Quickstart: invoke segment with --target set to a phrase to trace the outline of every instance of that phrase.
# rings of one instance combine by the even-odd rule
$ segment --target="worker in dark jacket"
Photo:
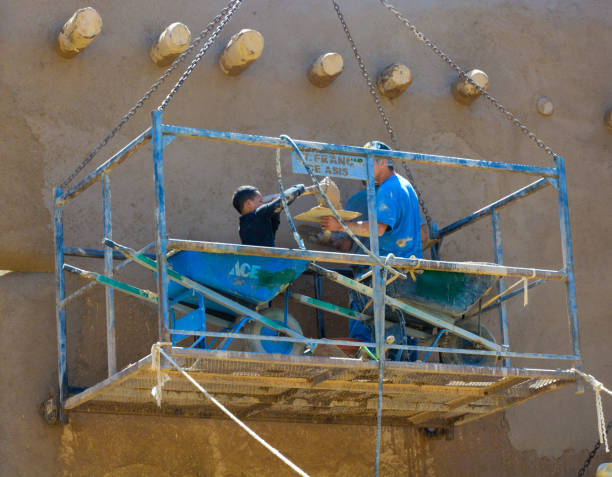
[[[247,245],[266,246],[271,247],[275,246],[275,235],[280,223],[280,213],[283,207],[282,199],[280,196],[267,203],[263,203],[262,195],[256,187],[249,185],[242,185],[233,194],[233,205],[241,215],[239,223],[239,233],[242,244]],[[296,198],[305,193],[314,193],[314,187],[305,188],[303,184],[298,184],[285,191],[285,197],[288,204],[292,203]]]

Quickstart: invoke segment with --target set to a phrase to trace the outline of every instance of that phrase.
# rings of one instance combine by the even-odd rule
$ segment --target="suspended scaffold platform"
[[[176,348],[167,351],[194,379],[242,419],[317,423],[376,424],[378,393],[378,362],[355,359],[212,351]],[[452,365],[433,363],[388,362],[385,367],[383,390],[383,425],[400,426],[411,424],[423,427],[448,429],[472,421],[575,382],[574,373],[564,371]],[[159,408],[150,392],[157,384],[157,375],[149,355],[85,391],[66,400],[65,408],[70,411],[127,414],[146,414],[210,418],[223,417],[219,409],[177,371],[166,369],[171,379],[162,387],[163,405]]]
[[[66,410],[106,410],[211,416],[214,412],[188,383],[175,374],[163,389],[162,407],[158,410],[151,392],[155,379],[147,357],[119,372],[109,367],[110,378],[74,396],[67,396],[65,341],[65,306],[90,287],[86,286],[65,298],[64,271],[72,272],[107,287],[107,294],[117,290],[159,305],[160,341],[173,343],[172,356],[200,382],[246,415],[263,419],[311,419],[324,422],[370,422],[376,414],[375,395],[382,393],[382,421],[446,427],[473,420],[575,381],[573,372],[511,368],[510,358],[580,362],[563,160],[559,157],[554,168],[384,150],[180,127],[161,124],[161,112],[155,111],[153,125],[73,188],[56,192],[56,236],[58,267],[58,322],[60,334],[60,371],[64,390],[62,401]],[[369,255],[273,247],[261,247],[175,239],[166,237],[163,177],[163,151],[179,136],[295,151],[294,161],[305,153],[325,155],[342,154],[364,165],[371,207],[374,203],[373,162],[377,156],[403,161],[539,176],[534,182],[437,231],[437,240],[486,216],[492,216],[496,255],[501,263],[501,234],[498,225],[498,210],[547,186],[557,187],[565,266],[558,270],[506,266],[499,264],[387,257],[383,264],[375,252]],[[158,207],[158,230],[156,254],[146,255],[111,240],[111,223],[106,223],[104,251],[63,246],[63,205],[100,179],[110,188],[110,172],[135,149],[151,140],[153,147]],[[567,355],[511,351],[504,301],[546,281],[565,283],[573,353]],[[393,337],[378,332],[375,342],[358,344],[374,351],[372,360],[325,358],[307,355],[318,345],[356,346],[355,342],[307,337],[289,321],[289,304],[292,300],[342,317],[372,322],[376,330],[384,329],[385,308],[402,311],[405,317],[404,333]],[[370,315],[290,291],[291,283],[306,271],[372,297],[375,307]],[[65,263],[65,254],[106,258],[105,263],[119,254],[130,261],[157,273],[158,293],[141,289],[114,279],[111,266],[101,273],[81,269]],[[381,283],[386,268],[410,281],[414,272],[417,292],[413,300],[398,300],[385,294]],[[372,287],[325,266],[329,264],[368,265],[379,274]],[[499,309],[501,344],[482,328],[468,327],[484,310]],[[107,311],[108,351],[109,363],[115,363],[114,315],[111,301]],[[266,313],[269,301],[281,293],[285,295],[285,310],[278,316]],[[250,353],[226,351],[231,339],[255,344]],[[455,357],[451,364],[427,363],[432,352]],[[497,288],[504,277],[514,277],[519,287]],[[401,352],[399,361],[378,359],[394,350]],[[178,259],[184,251],[197,257],[185,261],[191,268]],[[451,286],[440,279],[465,277]],[[446,336],[454,345],[439,346]],[[474,290],[474,282],[481,287],[473,294],[463,292]],[[296,348],[308,354],[295,357]],[[172,366],[161,362],[166,373]],[[414,361],[405,362],[410,351]],[[236,273],[237,258],[243,261]],[[368,217],[375,225],[376,213]],[[104,200],[104,211],[111,205]]]
[[[177,126],[161,121],[165,108],[242,1],[233,0],[196,40],[209,39],[152,117],[151,126],[71,188],[68,183],[161,83],[183,55],[63,184],[55,190],[54,204],[60,421],[73,411],[217,417],[223,404],[241,418],[329,423],[377,424],[376,470],[379,462],[381,424],[447,429],[478,419],[576,381],[576,374],[558,367],[581,369],[581,358],[564,161],[477,84],[477,89],[554,158],[554,167],[547,167],[408,152],[310,141]],[[298,248],[265,247],[187,240],[167,236],[164,154],[178,137],[275,150],[280,197],[285,197],[281,169],[283,153],[290,152],[293,172],[309,174],[322,200],[363,253],[344,253],[306,249],[285,203],[284,209]],[[532,182],[439,229],[422,205],[429,229],[431,258],[380,256],[374,176],[375,162],[382,159],[401,165],[415,164],[531,176]],[[500,210],[550,186],[556,190],[563,263],[557,270],[504,265]],[[145,144],[152,145],[156,228],[152,243],[137,251],[113,236],[111,212],[111,173]],[[70,302],[97,284],[105,287],[108,378],[89,388],[71,393],[67,371],[66,315]],[[527,303],[528,290],[548,281],[563,285],[567,311],[569,334],[569,354],[520,351],[522,343],[510,343],[507,300],[521,294]],[[114,295],[115,290],[156,305],[158,312],[158,338],[150,354],[121,370],[117,369]],[[64,206],[99,181],[102,187],[103,250],[64,244]],[[347,228],[317,177],[324,175],[366,181],[369,240],[367,247]],[[495,263],[440,261],[442,239],[484,218],[490,219]],[[372,342],[325,338],[322,314],[365,322],[375,331]],[[366,297],[370,303],[358,310],[322,300],[321,288],[324,279]],[[117,272],[131,262],[155,273],[156,291],[147,290],[119,280]],[[320,337],[305,336],[289,305],[295,302],[317,310]],[[291,285],[305,273],[315,276],[314,297],[293,292]],[[103,267],[86,270],[67,263],[66,256],[103,258]],[[315,350],[326,347],[352,349],[371,360],[340,356],[320,356]],[[92,282],[67,294],[65,272],[76,274]],[[483,313],[492,310],[498,313],[499,333],[491,333],[480,320]],[[333,3],[366,80],[371,83],[338,6]],[[467,74],[400,16],[401,20],[463,76]],[[397,141],[374,88],[370,88],[394,145]],[[409,293],[400,298],[387,291],[393,281],[404,284]],[[346,272],[347,266],[370,269],[359,277]],[[284,297],[284,309],[270,309],[274,297]],[[336,164],[336,168],[313,170],[315,164]],[[231,342],[240,342],[243,351],[228,351]],[[513,367],[511,361],[519,359],[521,367]],[[555,363],[543,370],[541,362]],[[346,293],[336,301],[346,303]],[[440,355],[440,364],[430,361]]]

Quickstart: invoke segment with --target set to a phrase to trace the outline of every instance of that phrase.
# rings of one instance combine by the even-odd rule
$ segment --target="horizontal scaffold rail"
[[[103,163],[77,184],[68,190],[63,191],[60,198],[56,202],[56,207],[63,205],[66,202],[74,198],[102,178],[102,175],[109,172],[127,159],[144,145],[150,141],[152,132],[150,126],[133,140]]]
[[[307,151],[354,155],[366,157],[370,156],[383,157],[397,161],[429,164],[443,166],[521,173],[549,177],[558,177],[558,169],[519,164],[434,155],[402,151],[374,149],[348,145],[342,145],[299,140],[294,140],[295,144],[303,151]],[[252,146],[292,149],[288,142],[280,138],[223,131],[218,131],[176,126],[163,124],[162,129],[164,134],[189,137],[201,139],[242,144]]]
[[[303,260],[310,260],[316,262],[341,263],[357,265],[374,265],[373,261],[366,255],[332,252],[243,245],[214,242],[174,239],[170,238],[168,242],[168,250],[182,250],[203,251],[212,253],[245,255],[294,259]],[[567,275],[562,271],[532,268],[514,267],[484,263],[468,262],[436,261],[432,260],[394,257],[388,260],[389,265],[396,268],[410,270],[432,270],[479,274],[503,277],[511,277],[567,281]]]

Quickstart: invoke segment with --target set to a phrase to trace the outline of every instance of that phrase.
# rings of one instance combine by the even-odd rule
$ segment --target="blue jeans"
[[[418,339],[406,335],[405,323],[402,312],[397,310],[391,310],[389,306],[385,308],[385,316],[391,315],[396,318],[400,318],[389,326],[385,326],[385,337],[394,336],[395,340],[395,344],[404,345],[417,345]],[[373,342],[375,334],[373,325],[370,325],[358,320],[349,319],[349,337],[367,342]],[[349,292],[351,304],[350,305],[354,311],[361,312],[370,298],[351,289]],[[417,351],[390,350],[388,354],[389,359],[395,361],[405,360],[406,361],[416,361],[418,357]],[[393,296],[390,292],[392,283],[387,288],[387,294]]]

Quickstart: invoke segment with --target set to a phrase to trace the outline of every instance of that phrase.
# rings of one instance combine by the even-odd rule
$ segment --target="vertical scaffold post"
[[[109,377],[115,374],[117,370],[116,353],[116,339],[115,320],[114,297],[114,290],[110,287],[105,287],[106,313],[107,341],[107,353],[108,373]],[[111,200],[111,187],[110,176],[105,172],[102,177],[103,226],[104,238],[112,240]],[[104,249],[104,275],[112,279],[113,273],[113,249],[105,244]]]
[[[63,303],[65,296],[65,281],[63,268],[64,264],[63,210],[63,206],[58,203],[62,193],[62,188],[56,188],[54,198],[54,227],[55,249],[56,296],[56,317],[58,344],[58,373],[59,395],[59,422],[65,423],[66,420],[63,409],[63,404],[67,396],[68,387],[67,382],[66,320],[65,306]]]
[[[379,361],[379,390],[377,409],[377,422],[376,445],[375,468],[375,476],[379,475],[381,443],[382,410],[383,402],[383,387],[385,352],[385,316],[384,299],[383,294],[385,289],[382,284],[381,267],[377,265],[372,265],[373,271],[372,275],[374,320],[375,328],[375,340],[377,347],[377,354]],[[374,156],[367,156],[367,190],[368,212],[369,227],[370,249],[375,255],[379,256],[378,220],[377,222],[375,185],[374,170]]]
[[[324,316],[323,313],[320,309],[316,309],[316,314],[319,332],[319,338],[324,338],[326,337]],[[315,274],[314,277],[315,299],[321,299],[322,295],[322,287],[321,278],[319,274]]]
[[[156,203],[155,215],[156,221],[156,246],[157,268],[157,285],[159,301],[159,313],[158,317],[159,325],[159,340],[165,342],[170,341],[169,324],[168,284],[167,261],[166,257],[167,247],[166,218],[163,161],[162,111],[156,110],[152,112],[153,159]]]
[[[569,325],[572,340],[573,354],[579,358],[574,364],[574,368],[581,369],[582,366],[579,329],[578,322],[573,263],[573,257],[567,191],[566,176],[564,160],[561,156],[555,156],[555,160],[558,177],[558,197],[560,220],[560,227],[564,267],[564,270],[568,278],[566,282]],[[584,384],[579,380],[577,386],[577,392],[584,392]]]
[[[494,209],[491,214],[493,233],[493,237],[495,256],[495,262],[500,265],[503,265],[503,252],[500,219],[499,215]],[[500,324],[500,331],[502,339],[502,343],[505,347],[509,347],[509,335],[506,304],[503,300],[498,308]],[[498,293],[503,293],[505,289],[504,279],[500,278],[498,282]],[[504,358],[504,367],[510,367],[510,358]]]

